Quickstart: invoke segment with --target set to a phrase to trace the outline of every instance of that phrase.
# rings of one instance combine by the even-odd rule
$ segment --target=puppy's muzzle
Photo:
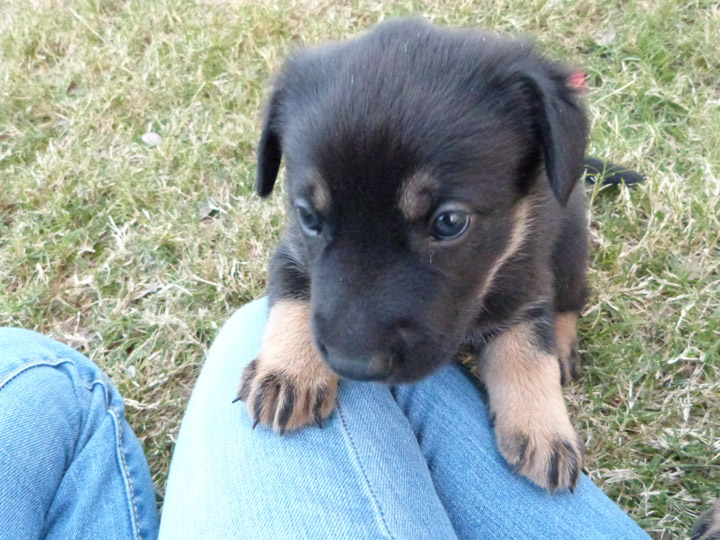
[[[342,353],[333,347],[318,343],[320,350],[325,360],[329,365],[333,371],[342,376],[351,379],[363,381],[370,381],[383,380],[388,378],[392,372],[394,363],[394,358],[392,354],[386,353],[376,353],[368,357],[353,357]]]

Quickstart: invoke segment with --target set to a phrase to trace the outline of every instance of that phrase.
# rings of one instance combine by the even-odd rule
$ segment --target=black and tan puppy
[[[560,383],[577,372],[576,320],[586,298],[587,238],[583,192],[577,186],[582,173],[588,129],[586,115],[568,81],[569,71],[537,54],[529,44],[478,32],[444,30],[415,19],[383,23],[363,37],[299,52],[286,62],[275,84],[259,145],[258,194],[269,196],[284,156],[290,209],[287,229],[271,263],[269,282],[270,314],[260,355],[245,370],[239,393],[254,420],[282,431],[321,422],[334,408],[338,377],[399,383],[420,379],[452,359],[462,346],[480,350],[480,372],[486,386],[500,450],[514,469],[550,491],[575,487],[582,463],[582,447],[568,416]]]

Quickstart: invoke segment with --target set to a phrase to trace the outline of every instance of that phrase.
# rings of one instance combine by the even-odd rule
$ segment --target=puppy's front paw
[[[315,346],[310,320],[310,309],[307,302],[282,300],[277,302],[271,309],[260,355],[245,368],[236,400],[243,400],[254,423],[253,427],[260,423],[283,433],[287,430],[298,429],[314,423],[322,428],[322,420],[328,417],[334,409],[337,391],[338,376],[326,366]]]
[[[498,336],[487,347],[479,368],[488,392],[491,412],[495,420],[495,428],[499,449],[503,456],[513,468],[539,486],[551,491],[573,490],[578,480],[582,465],[582,446],[572,426],[565,404],[560,383],[560,375],[555,352],[538,346],[537,323],[530,322],[517,325]]]
[[[328,417],[334,409],[337,390],[338,378],[328,370],[319,377],[312,377],[287,369],[287,366],[276,365],[261,356],[249,364],[244,371],[237,398],[246,402],[248,412],[253,420],[253,428],[259,423],[273,428],[282,434],[286,431],[301,428],[314,423],[322,428],[322,420]]]
[[[698,519],[693,529],[691,538],[694,540],[720,540],[720,500],[714,503],[711,508],[705,511]]]
[[[525,414],[519,416],[496,414],[495,427],[499,448],[503,456],[516,472],[523,475],[539,486],[550,491],[558,491],[569,489],[572,493],[577,483],[583,462],[582,444],[572,427],[563,406],[554,416],[552,411],[546,411],[534,418]]]

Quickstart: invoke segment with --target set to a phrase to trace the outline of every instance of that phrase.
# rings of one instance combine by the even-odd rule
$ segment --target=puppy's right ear
[[[276,87],[273,91],[266,111],[257,153],[257,169],[256,190],[259,196],[265,198],[272,192],[280,167],[282,153],[280,135],[280,110],[282,90]]]

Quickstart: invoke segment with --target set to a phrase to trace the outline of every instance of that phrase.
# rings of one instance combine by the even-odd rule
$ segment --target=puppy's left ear
[[[526,70],[522,77],[529,91],[543,153],[546,173],[554,195],[564,205],[581,176],[588,135],[588,121],[584,110],[578,98],[576,89],[570,86],[570,74],[558,66],[545,61]]]
[[[257,153],[257,169],[256,190],[259,196],[264,198],[270,195],[275,184],[281,163],[282,153],[280,133],[280,112],[282,89],[276,86],[271,95],[270,101],[265,113],[264,121]]]

